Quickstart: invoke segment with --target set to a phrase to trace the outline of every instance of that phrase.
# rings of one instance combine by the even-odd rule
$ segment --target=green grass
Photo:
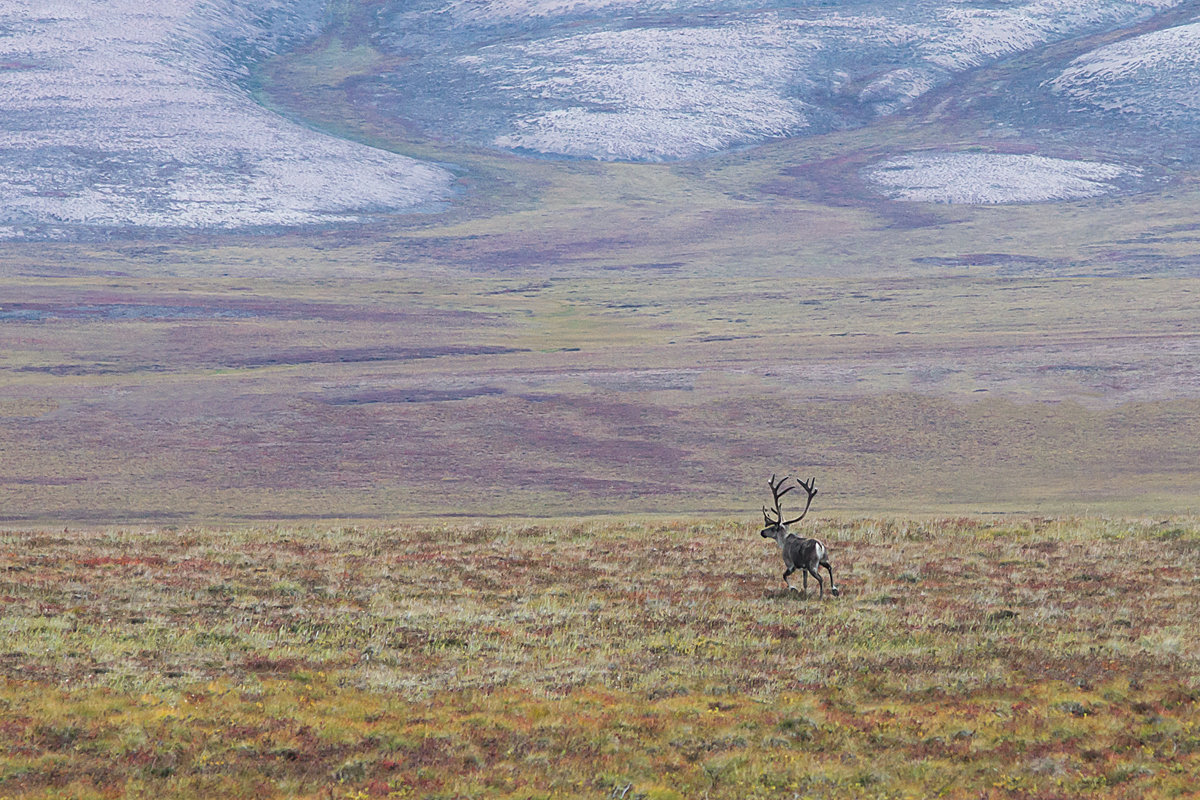
[[[749,525],[733,520],[517,523],[497,525],[9,532],[1,538],[0,797],[612,797],[1089,797],[1191,797],[1200,763],[1200,665],[1195,654],[1199,528],[1194,520],[900,519],[831,520],[813,528],[830,544],[842,597],[822,600],[782,590],[778,552]]]

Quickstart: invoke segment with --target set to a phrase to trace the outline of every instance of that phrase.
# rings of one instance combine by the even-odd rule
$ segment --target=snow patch
[[[1178,0],[1133,0],[1129,2],[1100,2],[1096,0],[1035,0],[1031,2],[1009,4],[1002,8],[974,8],[952,3],[943,8],[938,15],[939,33],[923,49],[931,63],[955,71],[976,67],[995,59],[1020,52],[1083,31],[1124,24],[1170,8],[1178,4]]]
[[[644,12],[650,10],[664,10],[678,4],[671,2],[646,3],[642,0],[453,0],[438,12],[448,14],[460,22],[492,24],[500,21],[558,17],[562,16],[636,9]]]
[[[1141,174],[1140,170],[1122,165],[1051,158],[1041,156],[979,153],[918,153],[888,159],[864,169],[861,175],[884,195],[896,200],[957,204],[994,204],[1027,203],[1088,198],[1106,194],[1116,190],[1118,180],[1135,178]]]
[[[478,63],[479,71],[490,71],[519,82],[522,90],[560,107],[512,120],[512,130],[493,139],[495,146],[601,159],[671,159],[722,149],[738,142],[789,135],[807,126],[804,102],[786,96],[786,88],[803,80],[798,74],[807,55],[821,48],[820,40],[812,35],[802,41],[789,27],[769,22],[708,28],[649,29],[585,34],[524,44],[501,45],[495,58]]]
[[[225,0],[160,0],[150,6],[138,0],[76,0],[70,3],[9,0],[0,12],[0,144],[0,238],[70,236],[70,228],[232,228],[268,225],[300,225],[359,219],[366,213],[406,209],[446,196],[450,177],[444,170],[407,158],[314,132],[262,109],[240,83],[256,60],[270,56],[283,44],[316,33],[324,3],[263,0],[236,3]]]

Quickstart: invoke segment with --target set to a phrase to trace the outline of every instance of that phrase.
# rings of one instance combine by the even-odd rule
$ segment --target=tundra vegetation
[[[757,536],[757,521],[734,519],[320,527],[240,527],[10,531],[0,538],[0,796],[15,798],[208,797],[285,798],[768,798],[791,797],[1102,798],[1195,797],[1200,763],[1200,663],[1194,643],[1200,633],[1200,524],[1193,518],[1120,522],[1095,518],[914,519],[848,518],[808,525],[837,548],[842,597],[804,600],[778,586],[776,547]]]
[[[609,31],[611,2],[430,4],[226,2],[68,3],[31,22],[24,4],[2,12],[6,174],[0,236],[0,537],[0,797],[623,798],[1194,798],[1200,748],[1196,650],[1200,411],[1200,231],[1193,100],[1196,2],[1049,2],[861,5],[862,15],[815,3],[749,19],[668,2]],[[746,514],[766,471],[801,467],[822,477],[822,522],[799,527],[830,544],[842,597],[804,600],[778,586],[779,555]],[[581,95],[598,114],[565,108]],[[407,23],[429,11],[425,37]]]

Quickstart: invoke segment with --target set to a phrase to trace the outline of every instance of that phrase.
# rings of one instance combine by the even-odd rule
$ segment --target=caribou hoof
[[[831,589],[831,592],[834,597],[836,597],[840,595],[840,590],[836,587]]]

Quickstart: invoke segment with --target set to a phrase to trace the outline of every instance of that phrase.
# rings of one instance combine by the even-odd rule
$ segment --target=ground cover
[[[803,598],[782,588],[778,553],[750,520],[636,520],[452,526],[294,527],[10,531],[0,536],[0,709],[0,796],[11,797],[712,797],[879,797],[1020,798],[1194,797],[1200,754],[1200,667],[1195,650],[1200,531],[1195,519],[861,519],[824,520],[812,527],[830,544],[842,597]]]

